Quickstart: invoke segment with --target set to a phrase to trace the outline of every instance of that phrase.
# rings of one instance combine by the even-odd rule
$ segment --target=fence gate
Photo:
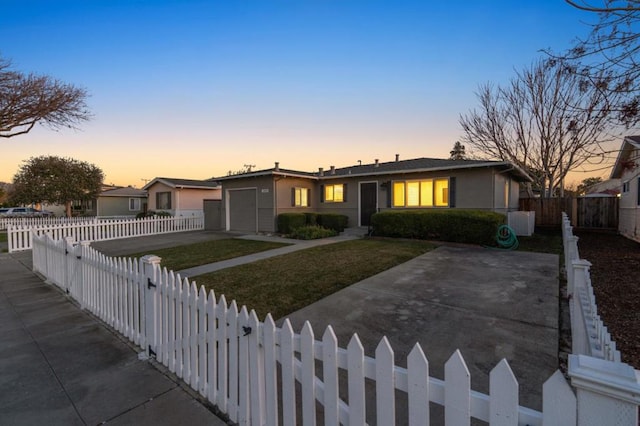
[[[618,225],[619,197],[581,197],[577,199],[577,210],[576,227],[581,228],[590,228],[617,229]]]

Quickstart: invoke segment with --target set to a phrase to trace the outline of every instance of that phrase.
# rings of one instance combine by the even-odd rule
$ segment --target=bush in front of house
[[[303,213],[305,217],[305,221],[306,225],[317,225],[318,223],[317,219],[318,217],[318,213],[312,212],[306,212],[304,213]]]
[[[470,210],[404,210],[400,211],[387,211],[376,213],[371,218],[374,235],[379,236],[435,240],[486,245],[495,245],[495,239],[498,228],[506,222],[506,216],[502,214],[488,211]]]
[[[336,236],[338,232],[334,230],[322,227],[318,225],[306,225],[294,229],[288,236],[288,237],[296,239],[307,240],[318,239]]]
[[[277,220],[278,228],[278,232],[284,234],[289,234],[295,229],[306,225],[306,218],[304,213],[283,213],[278,215]]]
[[[136,215],[136,219],[151,217],[172,217],[171,213],[164,211],[156,211],[150,210],[146,212],[141,212]]]
[[[348,223],[348,216],[340,214],[332,213],[317,213],[317,224],[323,227],[334,230],[339,233],[344,231]]]

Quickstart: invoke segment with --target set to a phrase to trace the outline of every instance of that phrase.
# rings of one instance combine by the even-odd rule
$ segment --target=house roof
[[[218,181],[246,178],[269,175],[278,175],[309,178],[317,180],[340,178],[355,176],[366,176],[433,171],[490,167],[511,172],[518,180],[528,182],[532,180],[526,172],[517,166],[509,162],[503,161],[469,160],[454,160],[427,158],[408,159],[382,163],[378,162],[367,164],[357,165],[340,168],[333,168],[323,169],[313,173],[290,170],[277,167],[254,172],[215,178]]]
[[[611,173],[611,178],[621,178],[624,171],[627,167],[628,162],[632,160],[635,162],[635,158],[630,160],[630,156],[635,149],[640,149],[640,135],[633,136],[629,136],[625,137],[623,141]]]
[[[212,190],[220,188],[218,182],[211,180],[201,180],[185,179],[177,178],[157,177],[150,181],[142,188],[146,190],[152,186],[157,183],[161,183],[172,188],[177,188],[181,189],[185,188],[192,189],[199,189]]]
[[[130,187],[122,187],[120,188],[109,189],[101,192],[99,196],[102,197],[147,197],[147,192],[146,190]]]

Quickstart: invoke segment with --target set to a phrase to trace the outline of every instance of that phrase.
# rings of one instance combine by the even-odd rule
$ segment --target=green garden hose
[[[513,229],[507,225],[501,225],[498,229],[496,237],[497,243],[500,248],[511,250],[514,250],[518,248],[518,242],[517,238]]]

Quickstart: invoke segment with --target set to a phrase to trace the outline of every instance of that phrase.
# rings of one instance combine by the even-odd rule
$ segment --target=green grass
[[[0,242],[7,242],[8,240],[7,233],[6,231],[2,231],[1,233],[0,231]]]
[[[422,241],[362,239],[316,247],[239,266],[199,276],[194,278],[198,285],[204,285],[207,290],[213,289],[217,296],[224,294],[228,302],[234,298],[239,305],[246,305],[250,309],[254,309],[262,320],[269,312],[276,320],[327,296],[341,289],[392,267],[405,262],[434,248],[432,244]]]
[[[537,229],[533,235],[529,237],[522,236],[518,237],[519,244],[518,251],[524,251],[537,252],[563,255],[562,235],[560,230],[541,230]]]
[[[288,245],[282,243],[237,239],[224,239],[220,240],[214,240],[169,248],[153,250],[153,254],[162,258],[161,265],[168,269],[176,271],[215,262],[281,247]],[[150,252],[146,252],[129,255],[126,257],[142,257]]]

